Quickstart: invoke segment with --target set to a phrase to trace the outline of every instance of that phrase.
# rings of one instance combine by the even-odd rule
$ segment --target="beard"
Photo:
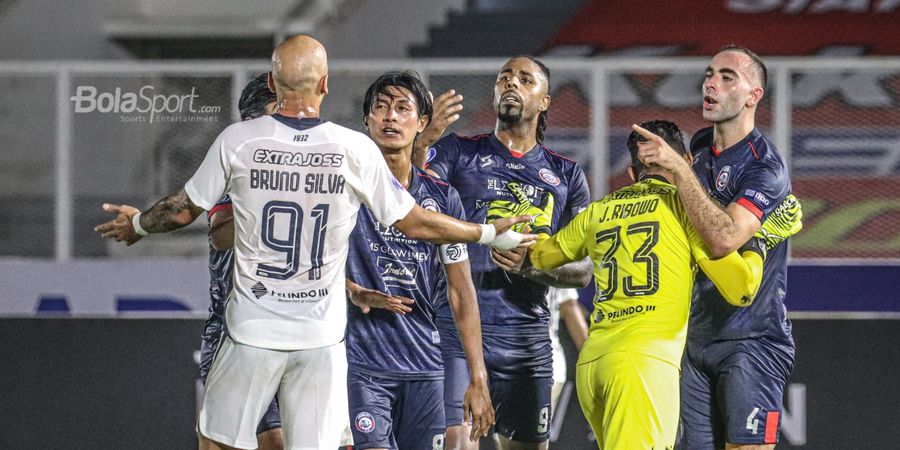
[[[505,105],[499,105],[497,115],[498,119],[502,122],[509,124],[515,124],[521,121],[523,117],[523,110],[521,107],[517,107]]]

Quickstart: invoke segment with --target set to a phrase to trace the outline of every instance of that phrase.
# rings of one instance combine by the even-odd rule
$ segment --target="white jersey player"
[[[226,309],[226,325],[229,333],[212,365],[198,425],[202,448],[256,448],[255,427],[276,392],[281,408],[285,448],[336,448],[348,417],[346,377],[347,365],[343,339],[346,324],[345,267],[350,233],[356,223],[357,210],[364,203],[384,226],[394,226],[410,238],[440,243],[475,242],[507,248],[516,246],[524,236],[507,230],[512,224],[528,220],[528,216],[476,225],[422,209],[393,177],[376,146],[367,136],[319,119],[319,107],[328,90],[325,48],[309,36],[296,36],[280,44],[273,54],[272,82],[279,100],[275,115],[231,125],[213,143],[203,163],[181,192],[164,198],[146,212],[130,216],[124,213],[95,229],[103,235],[132,244],[150,232],[165,232],[188,224],[226,194],[232,198],[235,230],[235,285]],[[103,205],[107,211],[119,213],[117,205]]]

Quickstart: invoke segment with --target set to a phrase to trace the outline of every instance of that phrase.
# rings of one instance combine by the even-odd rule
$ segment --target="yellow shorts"
[[[679,368],[656,358],[637,353],[625,352],[611,352],[591,361],[580,363],[576,369],[576,385],[580,405],[597,438],[599,448],[610,450],[624,449],[633,450],[645,449],[661,450],[673,448],[676,437],[679,415]]]

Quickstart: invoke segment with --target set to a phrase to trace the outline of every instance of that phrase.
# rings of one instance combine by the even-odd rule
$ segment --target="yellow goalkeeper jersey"
[[[691,297],[698,260],[710,259],[708,253],[699,236],[691,225],[674,186],[657,178],[651,177],[612,193],[593,203],[555,236],[560,249],[567,259],[580,260],[588,256],[593,260],[596,291],[589,335],[578,361],[591,361],[609,352],[620,351],[640,352],[679,366],[685,343]]]

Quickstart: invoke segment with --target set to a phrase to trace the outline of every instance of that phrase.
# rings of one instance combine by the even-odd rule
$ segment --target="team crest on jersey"
[[[375,420],[372,414],[364,411],[358,414],[355,419],[355,426],[358,431],[364,433],[369,433],[375,430]]]
[[[544,168],[539,171],[539,175],[542,180],[548,184],[552,186],[556,186],[560,184],[560,180],[558,176],[554,173],[548,169]]]
[[[435,212],[440,212],[438,204],[436,200],[430,197],[428,197],[421,201],[420,206],[424,209]]]
[[[437,153],[437,151],[435,147],[431,147],[427,149],[426,159],[426,163],[431,162],[435,157]]]
[[[730,176],[731,170],[731,166],[724,166],[719,172],[716,178],[716,189],[719,191],[723,191],[726,187]]]

